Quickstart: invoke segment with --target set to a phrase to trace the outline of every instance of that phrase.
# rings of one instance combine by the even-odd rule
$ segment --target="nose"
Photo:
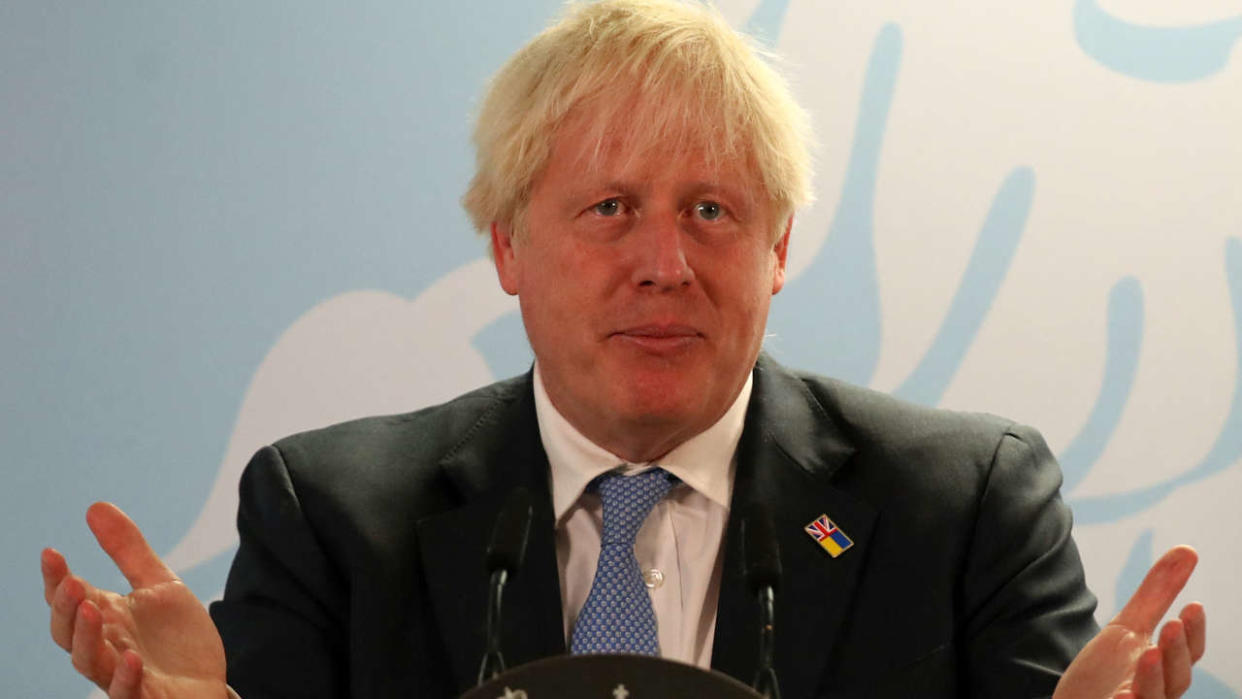
[[[685,254],[685,242],[676,214],[654,216],[641,222],[639,235],[633,236],[635,262],[632,281],[638,286],[658,290],[670,290],[690,285],[694,280],[695,276]]]

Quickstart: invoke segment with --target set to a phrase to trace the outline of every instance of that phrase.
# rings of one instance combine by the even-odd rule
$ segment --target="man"
[[[526,563],[506,591],[505,653],[514,664],[569,651],[644,649],[751,680],[758,620],[740,569],[740,514],[758,505],[772,511],[786,575],[777,606],[777,669],[786,696],[1179,697],[1203,648],[1204,611],[1194,604],[1148,640],[1195,563],[1193,551],[1177,548],[1161,560],[1123,613],[1088,644],[1096,630],[1053,460],[1037,433],[998,419],[923,409],[826,379],[791,372],[759,354],[769,301],[782,287],[793,212],[810,190],[804,118],[775,73],[712,10],[660,0],[614,0],[577,8],[522,49],[496,76],[478,118],[478,172],[464,203],[477,224],[489,233],[500,284],[518,299],[536,363],[532,373],[409,415],[363,420],[289,438],[257,453],[243,478],[238,551],[223,600],[207,615],[116,508],[97,504],[87,513],[91,528],[136,589],[127,598],[96,589],[70,574],[60,554],[44,552],[43,570],[53,638],[71,653],[76,668],[115,696],[226,696],[225,679],[244,697],[453,696],[470,685],[482,650],[483,552],[491,522],[507,492],[523,486],[534,494],[534,517]],[[656,485],[616,566],[607,566],[614,491],[642,482]],[[614,574],[632,582],[644,570],[651,592],[620,601],[602,595]],[[594,614],[632,604],[640,638],[633,640]],[[824,547],[811,536],[818,521],[840,543]]]

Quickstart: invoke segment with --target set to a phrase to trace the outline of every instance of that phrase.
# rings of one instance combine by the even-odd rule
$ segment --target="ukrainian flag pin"
[[[838,527],[829,518],[825,513],[804,527],[806,532],[810,536],[826,551],[834,558],[839,556],[854,545],[852,540]]]

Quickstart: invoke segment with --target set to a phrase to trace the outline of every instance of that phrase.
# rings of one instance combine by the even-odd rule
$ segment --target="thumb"
[[[112,503],[98,502],[88,508],[86,516],[88,525],[101,547],[111,558],[134,589],[142,588],[176,580],[176,576],[153,551],[134,522],[122,511]]]

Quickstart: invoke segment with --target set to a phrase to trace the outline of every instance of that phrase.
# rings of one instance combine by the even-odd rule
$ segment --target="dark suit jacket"
[[[829,379],[792,373],[761,357],[738,456],[732,513],[744,512],[752,499],[771,505],[785,574],[776,602],[776,667],[785,697],[1029,697],[1050,695],[1060,672],[1097,629],[1070,527],[1070,514],[1059,498],[1060,472],[1039,434],[996,418],[921,408]],[[487,583],[482,560],[494,517],[509,490],[524,485],[534,494],[535,510],[525,565],[506,587],[503,647],[509,666],[565,652],[547,463],[536,422],[530,374],[469,393],[447,404],[404,415],[365,419],[291,437],[258,452],[243,475],[238,523],[241,541],[223,599],[210,609],[227,649],[229,681],[243,697],[452,697],[472,685],[481,659]],[[712,666],[749,684],[755,669],[759,614],[741,573],[738,516],[728,522]],[[856,544],[833,560],[803,529],[826,513]]]

